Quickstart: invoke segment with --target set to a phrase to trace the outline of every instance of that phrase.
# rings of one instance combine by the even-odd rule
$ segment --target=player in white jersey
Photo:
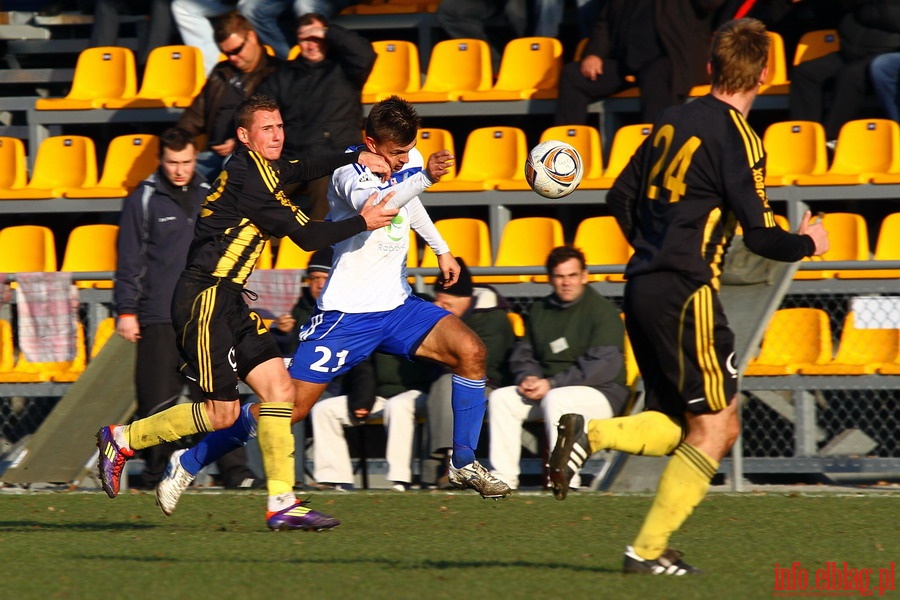
[[[448,172],[454,158],[447,149],[432,154],[425,163],[415,146],[420,120],[411,103],[394,96],[373,106],[366,121],[365,148],[385,158],[393,170],[387,184],[366,168],[342,168],[335,170],[329,191],[330,219],[339,220],[346,214],[357,214],[366,201],[387,203],[401,210],[389,226],[356,235],[335,246],[335,255],[329,279],[310,320],[301,328],[299,346],[289,368],[294,388],[293,423],[303,419],[330,382],[376,351],[446,364],[452,370],[453,448],[450,467],[450,482],[458,487],[475,489],[485,498],[501,498],[510,493],[509,486],[489,473],[474,457],[485,413],[486,349],[480,338],[454,314],[412,295],[407,278],[406,262],[410,226],[425,239],[437,256],[442,279],[448,287],[457,281],[460,268],[417,196]],[[204,466],[248,439],[256,432],[253,411],[245,409],[233,427],[209,434],[198,445]],[[177,464],[164,477],[160,485],[166,488],[166,514],[170,514],[187,484],[178,480]],[[293,477],[294,459],[285,455],[273,469],[266,465],[267,474],[279,469],[280,477]]]
[[[300,329],[300,344],[289,369],[295,385],[295,410],[305,415],[330,381],[376,351],[438,362],[451,367],[453,385],[451,399],[454,418],[453,450],[449,477],[456,486],[474,488],[484,497],[498,498],[509,494],[509,486],[494,477],[474,458],[485,410],[484,390],[486,349],[480,339],[461,320],[444,309],[413,296],[408,283],[406,265],[410,227],[425,239],[437,256],[442,279],[450,286],[458,279],[460,267],[436,229],[417,195],[446,173],[454,157],[446,150],[435,152],[424,165],[421,154],[414,148],[420,120],[412,104],[395,96],[374,105],[367,118],[365,147],[389,161],[393,174],[386,184],[364,167],[336,169],[329,191],[329,218],[337,220],[361,207],[378,190],[376,202],[385,201],[401,210],[388,227],[356,235],[336,245],[331,274],[311,319]]]

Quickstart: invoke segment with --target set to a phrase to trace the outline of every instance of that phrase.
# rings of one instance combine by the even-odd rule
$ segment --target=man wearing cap
[[[458,317],[477,334],[487,348],[486,367],[487,378],[485,391],[486,397],[495,389],[512,383],[509,367],[509,357],[516,340],[514,332],[507,316],[509,305],[506,299],[491,286],[473,286],[471,275],[462,258],[456,257],[460,267],[459,281],[445,289],[438,281],[434,287],[434,303]],[[452,446],[451,373],[446,369],[441,369],[438,376],[430,386],[427,403],[427,419],[430,459],[422,468],[422,485],[439,484],[445,480],[448,451]],[[441,471],[439,477],[435,477],[436,466]],[[430,461],[440,461],[440,466],[435,465]]]
[[[276,341],[283,357],[293,357],[299,342],[298,338],[300,326],[304,323],[314,311],[317,300],[321,294],[331,270],[334,249],[330,246],[317,251],[311,255],[306,271],[306,284],[290,314],[279,315],[272,324],[270,331]]]
[[[490,460],[494,474],[514,488],[519,485],[522,423],[543,419],[549,448],[555,447],[558,419],[565,413],[580,413],[588,420],[608,418],[622,414],[629,394],[625,384],[624,357],[624,325],[614,304],[589,287],[585,258],[581,251],[570,246],[560,246],[551,251],[545,263],[553,293],[531,304],[526,319],[526,336],[517,343],[509,360],[515,385],[498,389],[490,394],[488,406],[490,429]],[[578,487],[581,481],[577,472],[570,487]]]

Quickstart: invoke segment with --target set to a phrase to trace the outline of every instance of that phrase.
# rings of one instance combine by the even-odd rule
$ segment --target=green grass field
[[[3,555],[0,598],[211,598],[445,598],[478,599],[555,598],[673,598],[773,598],[775,562],[785,566],[798,562],[811,573],[831,561],[857,568],[884,568],[900,557],[900,494],[710,494],[671,543],[706,574],[688,578],[621,576],[621,553],[639,527],[652,498],[648,495],[575,494],[561,503],[547,493],[523,493],[501,501],[485,501],[473,493],[359,491],[355,493],[312,493],[312,507],[340,518],[344,524],[329,533],[269,532],[263,521],[264,496],[258,492],[188,493],[173,516],[166,519],[157,509],[151,493],[125,493],[114,501],[97,492],[0,493],[0,550]],[[900,597],[900,592],[890,591],[883,597]]]

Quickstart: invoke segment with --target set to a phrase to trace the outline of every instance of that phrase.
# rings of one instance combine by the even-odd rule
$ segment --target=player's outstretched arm
[[[814,256],[820,256],[826,252],[830,246],[827,230],[825,230],[821,217],[814,222],[811,222],[812,218],[811,212],[807,210],[802,218],[800,226],[797,234],[809,236],[813,240],[815,247]]]
[[[367,230],[370,231],[384,227],[390,224],[394,216],[398,215],[399,209],[389,206],[389,202],[394,196],[394,192],[389,192],[380,202],[378,198],[378,191],[371,194],[360,210],[360,214],[366,221]]]

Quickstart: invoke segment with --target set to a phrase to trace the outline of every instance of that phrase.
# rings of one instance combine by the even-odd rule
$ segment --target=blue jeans
[[[900,52],[890,52],[878,56],[870,63],[870,74],[873,87],[888,118],[900,122],[900,96],[898,96],[898,79],[900,79]]]

